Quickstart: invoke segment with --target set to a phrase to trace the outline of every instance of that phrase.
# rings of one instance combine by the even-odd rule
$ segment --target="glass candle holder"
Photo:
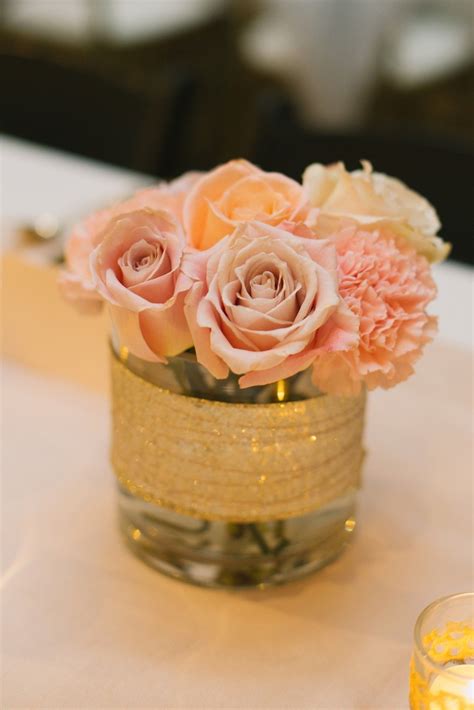
[[[410,672],[410,710],[472,710],[474,706],[474,593],[463,593],[439,599],[428,606],[421,614],[416,623],[414,637],[414,647]]]

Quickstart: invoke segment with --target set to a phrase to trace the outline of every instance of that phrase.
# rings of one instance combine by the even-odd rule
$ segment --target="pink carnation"
[[[339,290],[350,310],[360,319],[360,341],[357,349],[347,352],[319,353],[314,364],[314,381],[322,390],[332,394],[349,395],[359,392],[363,382],[370,389],[377,387],[390,388],[413,374],[413,365],[420,356],[424,345],[431,340],[436,331],[436,319],[428,315],[425,309],[437,293],[427,260],[401,241],[388,229],[375,232],[368,232],[349,225],[335,239],[339,265]]]

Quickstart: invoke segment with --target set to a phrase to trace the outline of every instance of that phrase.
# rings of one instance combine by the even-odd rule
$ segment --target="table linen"
[[[2,528],[3,655],[2,704],[4,708],[146,708],[196,710],[397,710],[408,706],[408,670],[414,622],[420,610],[436,596],[472,589],[472,381],[472,271],[450,263],[436,267],[441,296],[432,310],[441,314],[440,338],[428,347],[414,377],[392,391],[370,393],[366,442],[368,450],[354,543],[338,560],[314,576],[287,586],[262,591],[224,592],[191,587],[159,575],[129,554],[117,533],[114,482],[108,458],[109,436],[105,328],[100,321],[72,315],[55,290],[56,269],[36,266],[15,253],[14,223],[32,219],[38,211],[54,211],[64,220],[147,183],[149,179],[6,138],[2,144],[4,248],[4,358],[2,362]]]

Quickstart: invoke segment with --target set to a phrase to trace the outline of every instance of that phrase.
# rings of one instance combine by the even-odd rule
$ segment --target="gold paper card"
[[[113,412],[112,463],[119,482],[132,494],[166,508],[202,519],[235,522],[264,521],[290,518],[314,511],[358,486],[363,455],[362,442],[365,402],[365,393],[351,399],[325,395],[302,401],[265,404],[225,403],[176,394],[152,384],[133,373],[112,355],[112,390]]]

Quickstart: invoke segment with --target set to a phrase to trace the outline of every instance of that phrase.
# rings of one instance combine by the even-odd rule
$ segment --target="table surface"
[[[59,302],[37,312],[33,270],[16,271],[4,293],[6,320],[6,355],[2,361],[3,549],[3,708],[154,708],[268,710],[383,710],[407,708],[407,679],[414,621],[423,607],[437,597],[473,587],[471,395],[472,371],[472,272],[465,267],[447,263],[436,268],[440,294],[434,311],[440,314],[440,336],[427,350],[415,377],[392,391],[371,393],[366,438],[368,451],[355,541],[338,560],[314,576],[287,586],[263,591],[223,592],[190,587],[160,575],[129,555],[117,533],[113,479],[108,462],[108,403],[104,385],[76,373],[87,358],[73,339],[69,359],[78,365],[58,375],[47,365],[58,351],[53,338],[68,317]],[[12,249],[11,226],[50,210],[65,220],[132,190],[146,178],[6,138],[2,142],[2,214],[5,249]],[[31,309],[18,306],[27,293]],[[92,347],[80,333],[85,351]],[[32,322],[40,319],[40,335]]]

